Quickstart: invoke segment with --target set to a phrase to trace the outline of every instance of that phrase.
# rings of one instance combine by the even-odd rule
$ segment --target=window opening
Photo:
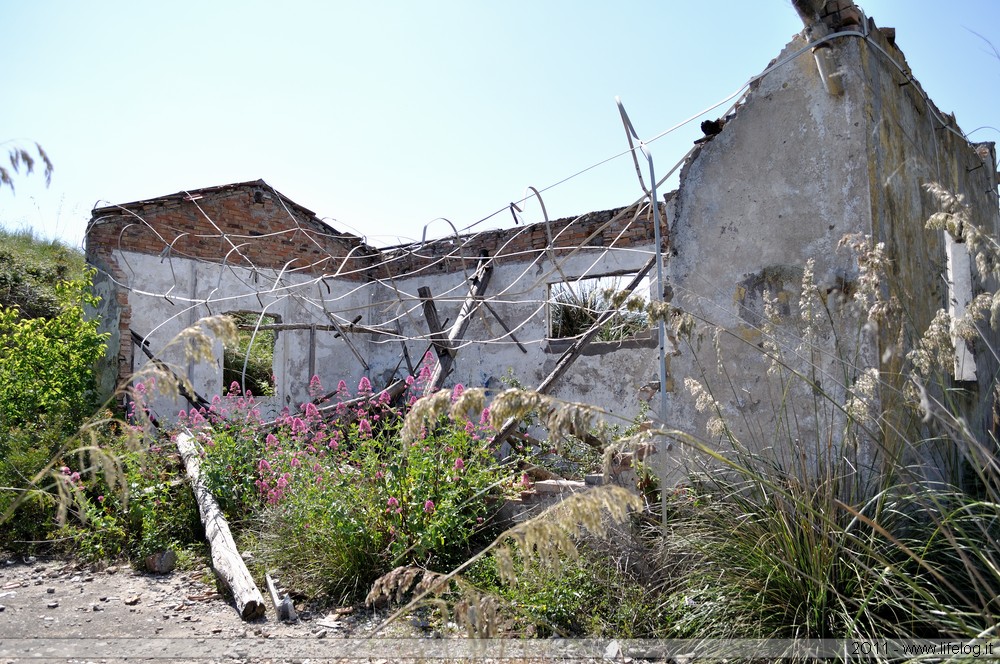
[[[645,309],[650,297],[650,281],[646,276],[631,294],[623,294],[623,288],[634,278],[634,274],[629,274],[583,277],[573,280],[549,284],[549,336],[554,339],[574,338],[583,335],[603,313],[614,308],[617,312],[602,325],[596,337],[595,341],[620,341],[636,337],[650,328],[649,318]]]
[[[223,374],[223,391],[225,395],[234,381],[242,386],[242,391],[250,391],[256,396],[273,396],[275,392],[275,381],[273,362],[277,331],[272,329],[260,329],[254,334],[259,322],[260,326],[277,324],[281,321],[277,315],[244,312],[227,312],[237,326],[238,334],[234,344],[227,344],[224,349]],[[244,364],[246,364],[245,382],[243,376]]]

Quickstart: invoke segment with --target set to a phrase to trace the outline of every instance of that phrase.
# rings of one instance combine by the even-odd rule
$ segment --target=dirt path
[[[244,623],[235,608],[217,593],[214,577],[208,568],[160,575],[140,573],[127,566],[114,566],[101,570],[66,560],[0,559],[0,664],[42,660],[83,662],[152,661],[169,658],[173,661],[266,662],[326,659],[323,654],[341,655],[342,649],[324,646],[341,639],[369,637],[384,615],[350,607],[318,613],[301,611],[298,623],[280,623],[270,605],[265,619]],[[389,634],[415,638],[428,636],[405,623]],[[285,658],[281,652],[304,655]]]
[[[349,607],[309,611],[300,607],[298,623],[280,623],[270,605],[265,619],[244,623],[235,608],[218,594],[212,572],[208,568],[157,575],[138,572],[125,565],[99,570],[87,565],[64,560],[0,558],[0,664],[53,662],[107,664],[142,662],[217,662],[221,664],[287,662],[316,664],[320,662],[430,662],[437,664],[470,660],[508,664],[535,663],[566,658],[541,656],[548,641],[512,640],[492,643],[492,650],[482,652],[476,642],[458,638],[454,630],[443,636],[414,618],[375,632],[387,614]],[[574,663],[602,660],[571,657]],[[532,654],[519,655],[526,646]]]

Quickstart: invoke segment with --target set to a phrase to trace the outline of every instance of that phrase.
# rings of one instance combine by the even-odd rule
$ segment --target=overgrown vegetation
[[[886,248],[866,237],[844,238],[859,271],[853,288],[830,293],[816,286],[811,263],[804,269],[799,302],[780,314],[767,293],[760,347],[771,366],[767,378],[774,387],[774,431],[743,433],[714,386],[728,384],[725,334],[680,312],[610,293],[589,311],[610,307],[643,312],[644,322],[666,320],[678,345],[704,369],[685,383],[706,423],[705,432],[629,429],[609,446],[604,460],[665,435],[691,452],[690,474],[680,487],[645,487],[666,494],[666,520],[634,493],[598,490],[575,496],[545,517],[515,525],[490,542],[489,518],[512,478],[485,443],[503,421],[531,419],[548,429],[551,441],[609,433],[595,409],[517,388],[496,395],[487,411],[484,389],[442,391],[418,400],[420,381],[398,403],[374,394],[366,378],[353,392],[342,382],[331,401],[310,403],[270,424],[262,422],[252,394],[235,385],[205,408],[181,413],[182,424],[199,433],[209,483],[259,566],[280,569],[287,584],[311,596],[340,600],[390,600],[424,600],[477,635],[505,634],[713,638],[911,638],[996,639],[1000,612],[1000,461],[996,439],[975,437],[951,376],[955,333],[989,353],[1000,300],[1000,245],[976,226],[961,198],[934,186],[943,210],[927,226],[967,244],[987,291],[975,299],[967,321],[951,321],[943,311],[919,330],[890,282]],[[85,410],[62,411],[61,400],[33,383],[18,359],[5,362],[2,479],[5,486],[27,488],[33,498],[3,524],[9,537],[29,539],[46,535],[60,506],[78,519],[62,531],[85,556],[141,555],[162,547],[183,547],[197,536],[194,507],[166,438],[154,439],[142,425],[143,391],[171,387],[164,375],[134,385],[135,427],[104,421],[87,425],[105,452],[68,453],[67,430],[80,424]],[[50,329],[81,334],[85,282],[71,282],[55,294],[61,307],[51,319],[25,319],[4,309],[7,350],[18,333],[33,341],[29,354],[54,354],[53,345],[74,347],[42,324],[71,317]],[[913,350],[894,359],[893,371],[880,371],[882,359],[858,352],[873,330]],[[86,363],[100,339],[88,337],[62,390],[85,393]],[[947,447],[950,460],[930,479],[919,465],[927,449]],[[804,395],[810,419],[807,425],[789,395]],[[717,337],[710,351],[693,332]],[[115,467],[99,473],[88,470],[110,462]],[[210,342],[192,347],[207,355]]]
[[[623,302],[614,296],[622,289],[621,277],[578,278],[575,282],[562,282],[550,285],[549,305],[550,327],[550,336],[556,339],[577,337],[587,332],[607,310],[616,310],[614,314],[602,324],[595,338],[598,341],[622,341],[633,337],[649,329],[649,315],[640,307],[623,307]],[[643,299],[643,304],[649,300],[634,295],[634,299]]]
[[[407,441],[400,436],[401,421],[431,373],[427,365],[400,404],[393,405],[387,394],[373,395],[368,379],[363,379],[353,394],[342,380],[331,402],[319,404],[340,417],[329,422],[312,402],[296,415],[287,413],[272,427],[262,427],[252,394],[242,394],[235,384],[226,399],[217,399],[209,409],[187,413],[184,420],[197,431],[205,451],[203,465],[209,485],[229,517],[248,532],[254,557],[269,568],[282,570],[285,581],[311,596],[325,595],[338,599],[361,599],[376,577],[402,564],[418,564],[439,570],[466,558],[487,531],[491,507],[496,505],[504,472],[485,447],[492,431],[482,413],[456,409],[451,416],[424,421],[417,436]],[[324,389],[315,378],[309,389],[317,399]],[[459,404],[463,390],[458,385],[450,398]]]
[[[277,333],[274,329],[258,329],[260,325],[269,325],[279,322],[276,316],[251,312],[232,312],[227,315],[232,318],[238,329],[235,343],[225,345],[223,360],[223,385],[228,386],[235,384],[243,390],[258,396],[273,396],[275,388],[273,369],[273,359]]]
[[[0,283],[6,286],[0,294],[0,484],[0,515],[9,517],[16,504],[22,506],[18,520],[0,519],[0,525],[14,542],[42,539],[54,526],[54,520],[46,517],[55,510],[54,483],[50,491],[38,490],[41,483],[49,483],[47,475],[87,417],[97,409],[93,365],[104,352],[105,336],[98,332],[96,321],[87,319],[84,308],[96,302],[90,291],[90,273],[85,270],[82,257],[57,243],[38,242],[28,233],[1,233],[0,238]],[[22,311],[21,304],[26,303],[28,311]]]

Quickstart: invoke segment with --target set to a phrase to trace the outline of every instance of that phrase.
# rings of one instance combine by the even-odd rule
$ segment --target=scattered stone
[[[153,573],[162,574],[166,574],[174,570],[177,560],[177,554],[172,550],[165,550],[157,552],[146,557],[145,562],[146,569]]]
[[[0,605],[0,612],[3,612],[5,610],[5,606],[4,605]]]
[[[57,591],[56,590],[54,587],[50,587],[46,589],[46,593],[49,594],[53,594]]]
[[[322,639],[326,638],[328,634],[328,630],[324,629],[320,630],[316,633],[316,638],[321,639]]]
[[[56,601],[51,601],[47,603],[47,608],[52,609],[58,608],[60,602]]]
[[[134,596],[124,600],[124,604],[131,606],[137,605],[140,602],[141,598],[138,594]]]

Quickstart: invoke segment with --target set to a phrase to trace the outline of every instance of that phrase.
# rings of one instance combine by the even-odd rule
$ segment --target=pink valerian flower
[[[365,418],[361,418],[359,422],[358,427],[359,434],[366,437],[370,437],[372,433],[371,423]]]
[[[394,497],[390,497],[387,502],[386,514],[393,512],[397,513],[401,513],[401,508],[399,505],[399,501]]]
[[[306,418],[311,420],[319,418],[320,414],[317,407],[314,403],[310,402],[304,405],[305,414]]]
[[[465,464],[464,465],[464,461],[461,457],[457,457],[454,463],[454,468],[459,471],[463,469]]]
[[[406,377],[404,382],[407,387],[412,386],[414,382],[414,376],[410,375]]]
[[[320,396],[321,396],[323,390],[321,381],[317,375],[313,375],[309,383],[309,387],[308,387],[310,396],[314,398]]]
[[[239,395],[241,391],[241,387],[238,381],[233,381],[229,387],[229,394],[234,395]]]
[[[465,390],[464,385],[459,383],[454,386],[451,399],[453,403],[461,397]]]
[[[348,397],[350,396],[348,388],[346,383],[344,380],[340,380],[337,386],[336,395],[340,398]]]
[[[301,462],[298,457],[293,456],[291,460],[290,465],[292,468],[298,468],[301,466]]]
[[[372,392],[372,387],[369,378],[365,376],[361,378],[358,387],[358,395],[370,395]]]
[[[466,433],[471,434],[473,433],[475,429],[475,425],[469,420],[465,421],[465,425],[464,429]]]
[[[424,512],[428,514],[432,514],[435,510],[435,505],[432,500],[428,499],[424,505]]]
[[[302,419],[298,417],[294,417],[292,421],[292,433],[294,434],[299,432],[303,432],[307,430],[307,425]]]
[[[278,440],[273,433],[268,433],[265,439],[265,444],[267,448],[278,445]]]
[[[258,463],[258,471],[262,474],[271,472],[271,467],[269,463],[266,459],[261,459]]]
[[[490,426],[490,411],[489,406],[483,409],[480,420],[480,425],[486,426]]]

